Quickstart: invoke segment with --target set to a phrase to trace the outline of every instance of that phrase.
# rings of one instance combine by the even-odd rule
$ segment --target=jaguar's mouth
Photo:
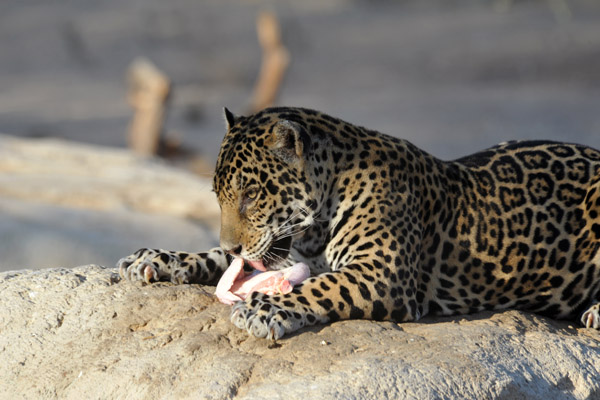
[[[288,236],[281,239],[274,241],[269,248],[265,253],[263,257],[263,262],[264,266],[268,269],[279,269],[277,268],[273,268],[284,263],[283,262],[287,257],[290,251],[292,240],[292,236]]]
[[[251,271],[252,269],[264,272],[268,270],[278,270],[286,266],[285,261],[290,251],[292,239],[289,235],[288,237],[273,241],[260,260],[255,261],[244,259],[245,264],[247,268],[246,271]]]

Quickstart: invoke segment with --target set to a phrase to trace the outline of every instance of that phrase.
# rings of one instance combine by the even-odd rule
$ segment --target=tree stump
[[[148,60],[144,59],[137,59],[130,66],[127,73],[128,89],[128,100],[135,112],[129,127],[129,146],[135,152],[142,155],[156,155],[159,149],[168,99],[171,89],[171,83],[167,76]]]
[[[282,43],[279,24],[275,15],[269,12],[262,12],[257,19],[257,31],[258,39],[262,49],[262,62],[258,78],[255,86],[251,104],[251,111],[255,112],[260,110],[273,104],[276,98],[284,76],[290,61],[290,55],[288,51]]]

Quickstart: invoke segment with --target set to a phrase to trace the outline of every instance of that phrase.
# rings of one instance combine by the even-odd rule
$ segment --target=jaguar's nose
[[[241,244],[235,245],[229,245],[223,246],[225,245],[221,244],[221,248],[227,253],[234,256],[238,256],[241,254],[242,250],[242,246]]]

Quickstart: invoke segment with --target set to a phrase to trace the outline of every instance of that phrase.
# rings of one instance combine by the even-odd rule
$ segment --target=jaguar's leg
[[[131,281],[143,281],[147,283],[159,281],[170,281],[177,284],[190,283],[215,284],[229,265],[228,256],[219,248],[213,248],[207,252],[193,253],[148,249],[141,249],[133,254],[118,261],[117,266],[122,278]]]
[[[410,300],[404,295],[392,298],[390,287],[378,284],[370,277],[366,277],[356,264],[353,269],[344,269],[319,275],[296,287],[290,294],[270,296],[259,293],[254,293],[244,301],[237,302],[232,308],[231,321],[238,327],[246,330],[254,336],[276,340],[286,334],[297,330],[305,326],[336,321],[342,319],[359,319],[363,318],[378,320],[391,319],[399,321],[417,320],[417,308],[414,299]]]

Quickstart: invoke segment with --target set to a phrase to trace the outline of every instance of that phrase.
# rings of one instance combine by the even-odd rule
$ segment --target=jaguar
[[[215,284],[235,256],[244,259],[247,268],[278,270],[302,261],[310,268],[310,277],[287,294],[268,295],[256,292],[231,307],[231,322],[255,336],[275,340],[306,326],[350,319],[416,321],[426,315],[455,315],[510,308],[529,311],[559,319],[577,319],[585,328],[600,328],[600,152],[587,146],[546,141],[513,141],[452,161],[442,161],[407,141],[357,126],[314,110],[276,106],[245,117],[224,110],[227,129],[216,164],[212,186],[221,208],[220,247],[198,253],[143,249],[117,262],[121,277],[131,281]]]

